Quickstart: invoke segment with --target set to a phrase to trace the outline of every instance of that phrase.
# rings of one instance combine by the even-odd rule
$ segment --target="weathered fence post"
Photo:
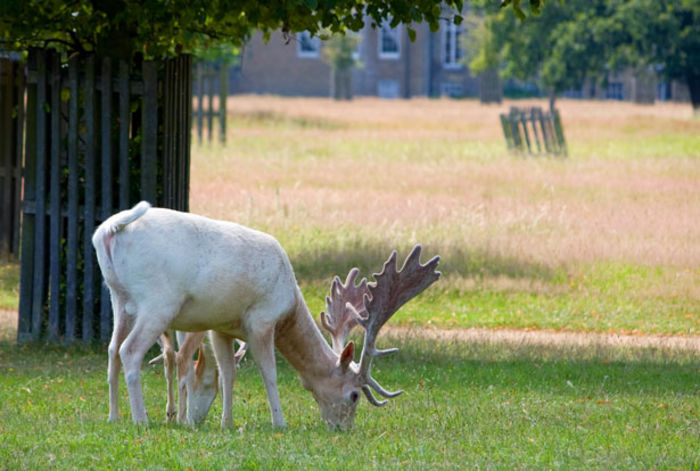
[[[224,145],[226,141],[227,100],[228,94],[228,67],[224,64],[220,64],[219,69],[219,136],[219,141]]]
[[[213,121],[215,113],[214,112],[214,89],[215,75],[213,72],[213,66],[211,63],[206,66],[207,86],[207,102],[208,106],[207,113],[208,141],[211,143],[213,139]]]
[[[19,235],[20,213],[21,183],[21,165],[23,152],[24,118],[24,81],[23,64],[16,58],[9,57],[5,58],[0,57],[0,257],[17,260],[19,256]]]

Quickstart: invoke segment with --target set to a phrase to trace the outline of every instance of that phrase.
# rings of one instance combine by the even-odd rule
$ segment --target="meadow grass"
[[[357,266],[369,277],[396,247],[404,257],[415,242],[424,244],[425,258],[440,253],[443,278],[396,314],[391,325],[424,328],[542,329],[559,331],[683,335],[694,341],[700,332],[700,123],[691,119],[687,106],[560,101],[570,153],[569,158],[528,158],[506,154],[497,115],[508,107],[481,106],[472,101],[423,100],[395,101],[364,99],[339,103],[321,99],[236,97],[231,100],[228,144],[194,145],[192,157],[191,211],[230,220],[273,233],[287,250],[312,313],[321,312],[331,277]],[[121,385],[122,422],[108,426],[105,347],[14,345],[15,330],[0,322],[0,469],[72,468],[119,469],[321,469],[379,468],[386,469],[699,469],[700,374],[698,348],[549,344],[531,344],[490,339],[463,341],[384,335],[379,346],[400,345],[399,354],[378,360],[372,371],[385,386],[407,391],[379,411],[362,402],[352,433],[328,433],[315,404],[284,360],[278,360],[280,389],[289,429],[273,430],[261,381],[252,360],[246,360],[236,380],[233,429],[222,431],[218,428],[219,400],[199,429],[164,424],[165,381],[160,367],[144,367],[144,388],[151,426],[131,425],[125,385]],[[17,309],[17,265],[0,264],[0,314]]]
[[[510,105],[543,105],[537,101],[506,103],[502,106],[483,106],[472,100],[429,100],[389,101],[361,98],[348,103],[314,99],[237,96],[229,99],[228,144],[195,144],[192,152],[191,211],[234,221],[272,233],[286,248],[313,312],[319,313],[330,278],[357,265],[367,277],[378,269],[394,247],[404,256],[415,242],[424,244],[426,257],[439,252],[444,278],[419,300],[400,313],[393,322],[416,326],[428,323],[442,327],[502,327],[697,335],[700,331],[700,168],[700,121],[693,119],[686,105],[668,104],[649,106],[620,103],[561,100],[559,104],[571,155],[567,158],[529,158],[507,154],[497,116]],[[0,309],[17,309],[17,265],[0,265]]]
[[[15,469],[231,469],[492,469],[695,469],[700,463],[696,440],[700,431],[699,351],[650,348],[584,346],[533,346],[488,342],[440,342],[417,337],[383,337],[381,344],[402,347],[397,355],[375,361],[374,376],[389,388],[402,388],[407,392],[379,410],[362,401],[358,411],[354,430],[346,433],[327,432],[312,396],[304,390],[285,360],[279,359],[279,387],[289,428],[283,432],[272,428],[262,382],[252,360],[245,360],[236,380],[233,429],[219,429],[220,400],[216,401],[204,424],[193,431],[188,427],[164,424],[165,383],[161,366],[146,366],[142,380],[151,423],[150,427],[131,425],[124,382],[120,386],[121,422],[108,425],[104,348],[73,347],[69,349],[34,345],[17,346],[0,342],[0,468]]]
[[[19,294],[19,268],[18,264],[9,262],[0,262],[0,309],[11,310],[9,309],[15,310],[18,308]]]
[[[322,99],[286,99],[270,97],[236,97],[229,100],[230,120],[227,146],[196,144],[193,151],[191,210],[211,216],[236,221],[274,234],[287,250],[314,312],[319,312],[330,278],[357,265],[367,277],[378,269],[394,247],[404,256],[415,242],[424,244],[426,257],[439,252],[444,279],[391,322],[415,326],[429,323],[442,327],[505,327],[565,330],[636,332],[694,335],[700,333],[700,149],[700,124],[683,105],[642,106],[624,103],[559,101],[570,151],[569,158],[529,158],[506,153],[497,115],[509,106],[482,106],[473,101],[421,100],[390,102],[365,98],[341,104]],[[543,104],[532,100],[517,105]]]

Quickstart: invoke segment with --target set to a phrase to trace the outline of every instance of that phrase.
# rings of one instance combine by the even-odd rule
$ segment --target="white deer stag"
[[[118,374],[123,365],[134,423],[144,423],[148,421],[141,386],[141,366],[144,355],[162,333],[169,329],[193,332],[209,330],[221,377],[223,405],[221,426],[232,426],[232,391],[235,372],[233,337],[245,340],[259,368],[267,394],[274,426],[285,427],[276,380],[275,346],[297,371],[304,387],[311,391],[329,428],[352,428],[360,390],[374,406],[386,404],[373,396],[370,387],[388,399],[399,394],[386,391],[371,377],[372,358],[395,350],[376,350],[375,343],[380,328],[406,302],[424,290],[439,278],[437,255],[424,265],[420,264],[421,246],[416,246],[407,258],[402,269],[397,271],[395,250],[373,282],[366,285],[362,306],[343,300],[341,292],[331,293],[331,301],[345,307],[353,318],[365,328],[364,344],[359,365],[353,362],[354,346],[352,342],[334,351],[328,344],[310,315],[286,253],[272,236],[232,223],[150,206],[143,201],[133,208],[114,215],[99,226],[92,239],[103,276],[111,294],[114,316],[114,328],[108,351],[108,373],[110,404],[109,420],[118,420]]]

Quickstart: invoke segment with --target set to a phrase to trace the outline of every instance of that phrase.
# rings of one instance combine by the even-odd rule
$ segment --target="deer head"
[[[355,281],[360,270],[353,268],[349,273],[344,284],[336,277],[332,282],[330,296],[326,298],[327,312],[321,314],[322,326],[331,333],[334,351],[340,354],[334,380],[327,384],[329,391],[314,391],[314,395],[321,408],[322,414],[329,426],[343,428],[352,427],[361,390],[372,405],[381,406],[386,405],[388,399],[398,396],[404,391],[388,392],[371,376],[371,365],[374,358],[394,352],[398,349],[380,350],[376,348],[376,340],[381,327],[407,302],[440,278],[440,272],[436,271],[440,256],[433,258],[424,265],[420,263],[421,245],[416,245],[406,259],[400,271],[396,267],[397,251],[393,252],[384,264],[381,273],[373,275],[375,281],[368,284],[364,278],[356,286]],[[365,332],[363,346],[359,365],[353,362],[354,352],[353,341],[343,347],[350,331],[357,325],[363,326]],[[373,394],[373,390],[387,399],[379,401]],[[331,400],[331,391],[335,391],[336,400]],[[341,399],[337,399],[337,391],[341,391]]]
[[[218,392],[219,386],[219,373],[212,348],[207,340],[200,345],[197,360],[191,369],[187,374],[194,372],[194,381],[187,384],[187,423],[194,424],[199,424],[204,421]],[[236,369],[245,355],[247,350],[247,343],[237,340],[239,346],[234,356],[234,363]]]

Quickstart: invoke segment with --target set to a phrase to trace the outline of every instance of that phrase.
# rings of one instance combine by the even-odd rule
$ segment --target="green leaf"
[[[415,42],[416,36],[416,31],[413,29],[409,27],[407,30],[408,35],[411,42]]]

